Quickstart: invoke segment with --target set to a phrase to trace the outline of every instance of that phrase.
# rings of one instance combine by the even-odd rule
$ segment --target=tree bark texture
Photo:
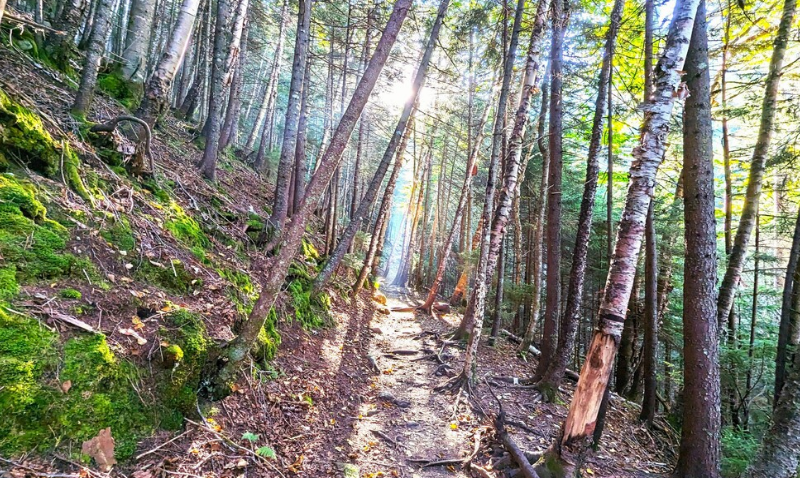
[[[789,256],[782,294],[782,303],[776,359],[774,401],[777,405],[781,390],[785,381],[787,364],[788,346],[790,338],[792,313],[800,310],[792,306],[793,296],[793,289],[798,286],[795,284],[798,270],[798,259],[800,259],[800,211],[798,211],[798,216],[795,225],[791,248]]]
[[[129,33],[126,37],[125,47],[122,54],[122,75],[135,84],[143,84],[146,74],[148,58],[147,56],[155,9],[155,0],[133,0],[131,3],[129,20],[127,26]]]
[[[594,428],[601,400],[608,381],[622,328],[634,279],[638,255],[644,234],[645,220],[654,189],[656,172],[663,158],[675,96],[681,81],[680,73],[684,65],[699,0],[681,0],[676,5],[663,53],[656,68],[655,86],[653,102],[645,107],[645,118],[642,126],[639,145],[633,151],[634,161],[631,166],[629,187],[623,213],[618,228],[615,251],[598,314],[598,326],[593,336],[575,393],[557,447],[562,453],[584,452],[589,444],[589,438]]]
[[[96,9],[94,27],[90,36],[88,49],[75,101],[72,107],[72,113],[79,115],[87,115],[91,106],[101,61],[105,52],[105,46],[111,32],[111,19],[113,12],[114,0],[100,0]]]
[[[182,61],[189,43],[200,2],[200,0],[183,0],[176,24],[173,30],[166,48],[147,84],[142,102],[137,112],[137,116],[143,119],[152,127],[160,116],[166,111],[173,80]]]

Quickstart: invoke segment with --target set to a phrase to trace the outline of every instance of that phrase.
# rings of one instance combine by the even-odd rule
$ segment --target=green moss
[[[107,229],[101,230],[100,235],[107,241],[115,246],[120,250],[127,251],[132,251],[135,247],[136,241],[127,218],[121,217],[109,227]]]
[[[287,290],[292,300],[291,304],[294,311],[294,319],[299,321],[304,328],[316,328],[324,326],[329,322],[330,317],[328,312],[330,308],[330,298],[326,292],[315,293],[313,289],[313,281],[307,271],[300,265],[293,263],[289,269],[289,274],[287,277],[288,285]]]
[[[179,205],[173,201],[169,205],[167,212],[168,220],[164,222],[164,227],[179,241],[191,247],[198,247],[207,248],[211,245],[209,239],[201,229],[199,224],[194,219],[187,215]]]
[[[266,363],[272,360],[277,353],[277,349],[281,342],[281,337],[276,328],[278,316],[274,306],[270,310],[264,325],[260,331],[254,348],[251,354],[257,361]]]
[[[302,238],[302,247],[303,255],[307,262],[315,262],[319,261],[320,257],[319,253],[312,243],[305,238]]]
[[[150,177],[142,181],[141,184],[142,189],[151,192],[158,201],[163,204],[168,204],[171,200],[169,190],[163,188],[156,182],[154,178]],[[166,187],[169,188],[172,183],[171,181],[167,181]]]
[[[146,283],[160,287],[168,291],[178,294],[185,294],[190,292],[202,285],[202,280],[195,277],[184,265],[180,260],[174,259],[170,263],[166,264],[154,263],[147,260],[143,261],[136,271],[135,274],[136,279]]]
[[[169,344],[165,350],[165,364],[168,370],[163,371],[165,377],[160,382],[161,394],[164,398],[165,406],[178,412],[184,414],[194,413],[198,390],[200,389],[204,368],[209,361],[209,355],[215,352],[212,341],[208,335],[204,324],[200,316],[184,309],[178,309],[170,314],[166,321],[171,327],[163,332],[163,339]]]
[[[88,192],[82,182],[78,168],[80,161],[77,156],[66,143],[62,145],[57,144],[46,130],[39,116],[11,99],[0,88],[0,148],[3,152],[4,159],[0,161],[0,166],[7,170],[11,165],[10,161],[13,158],[30,168],[48,177],[55,178],[60,167],[63,162],[63,174],[69,186],[84,199],[90,198]]]
[[[122,460],[132,455],[140,438],[152,434],[157,421],[155,408],[143,404],[133,386],[139,379],[135,368],[130,362],[118,360],[110,349],[103,335],[81,336],[68,340],[59,355],[57,334],[45,329],[35,320],[20,316],[10,316],[0,311],[0,413],[4,418],[4,426],[0,428],[0,452],[11,454],[38,449],[51,448],[64,441],[79,443],[96,435],[99,430],[110,426],[116,442],[116,456]]]
[[[12,266],[0,268],[0,301],[9,301],[17,295],[20,289],[16,279],[16,270],[15,266],[11,265]]]
[[[137,107],[141,99],[143,91],[142,86],[130,81],[126,80],[117,68],[109,72],[103,73],[98,76],[97,85],[100,90],[119,101],[122,105],[131,110]]]
[[[82,295],[80,291],[71,288],[67,288],[60,291],[59,295],[63,298],[70,299],[81,299]]]
[[[58,223],[47,218],[45,207],[36,199],[34,187],[30,183],[16,179],[12,174],[0,175],[0,255],[6,261],[16,265],[16,280],[21,283],[38,279],[50,279],[68,275],[83,277],[83,269],[92,274],[95,270],[89,261],[61,252],[65,249],[68,236],[68,230]]]

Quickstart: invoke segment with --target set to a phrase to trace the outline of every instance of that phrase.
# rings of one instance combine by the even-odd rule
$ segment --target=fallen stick
[[[504,329],[501,329],[501,334],[505,336],[509,341],[519,344],[523,341],[521,338]],[[574,382],[578,382],[579,374],[571,369],[565,369],[565,378],[567,378]],[[530,345],[528,350],[534,357],[538,359],[541,355],[541,351],[532,345]]]
[[[126,121],[135,123],[141,126],[145,132],[145,154],[148,156],[150,169],[153,175],[156,174],[153,157],[151,150],[151,141],[152,135],[151,130],[147,122],[135,116],[121,115],[112,119],[106,123],[98,124],[91,127],[90,132],[106,132],[110,133],[114,131],[120,122]]]
[[[371,430],[371,433],[387,441],[392,444],[395,448],[397,448],[402,445],[392,438],[386,434],[378,430]]]
[[[540,478],[523,451],[514,443],[505,427],[505,411],[503,410],[502,403],[489,386],[488,388],[498,405],[499,411],[495,419],[496,434],[514,462],[516,462],[522,474],[526,478]]]

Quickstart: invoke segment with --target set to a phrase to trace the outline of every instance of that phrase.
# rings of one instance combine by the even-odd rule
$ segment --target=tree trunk
[[[6,5],[6,0],[0,0],[0,22],[2,22],[3,15]]]
[[[477,360],[477,350],[482,330],[487,287],[493,273],[503,235],[503,229],[508,220],[508,212],[516,185],[519,168],[519,152],[512,153],[509,157],[496,215],[492,218],[500,154],[504,136],[504,126],[509,93],[524,7],[524,0],[519,0],[515,12],[511,38],[505,59],[503,79],[494,121],[492,145],[482,219],[485,226],[482,233],[479,261],[476,271],[475,282],[462,323],[469,324],[467,329],[470,333],[462,373],[451,382],[452,387],[466,386],[468,391],[476,378]],[[527,57],[523,87],[525,91],[522,95],[516,118],[513,135],[520,146],[524,131],[528,108],[538,65],[538,58],[533,47],[538,42],[532,42]]]
[[[710,105],[710,85],[705,0],[700,0],[686,63],[686,84],[691,93],[684,107],[683,147],[685,175],[684,180],[685,194],[684,205],[686,252],[684,266],[684,316],[683,321],[684,343],[684,390],[683,423],[677,471],[677,477],[704,477],[713,478],[719,476],[720,456],[720,385],[718,351],[718,331],[715,306],[715,293],[717,270],[712,121]]]
[[[633,151],[635,159],[631,167],[629,187],[625,207],[619,224],[614,256],[598,314],[598,325],[591,342],[562,432],[553,450],[559,455],[583,454],[589,444],[589,436],[594,428],[601,400],[609,378],[633,284],[637,260],[643,237],[646,215],[655,185],[655,176],[664,154],[675,95],[681,81],[680,74],[684,63],[699,0],[681,0],[676,4],[674,18],[670,26],[663,55],[656,69],[654,100],[646,108],[639,144]]]
[[[308,113],[308,99],[310,91],[310,68],[311,62],[308,61],[305,69],[300,112],[300,117],[298,123],[298,137],[295,156],[294,175],[294,185],[292,203],[292,212],[299,210],[300,205],[305,192],[305,178],[307,174],[307,160],[306,149],[307,145]]]
[[[241,108],[241,98],[244,76],[244,69],[246,62],[247,39],[249,28],[249,22],[246,16],[246,9],[241,28],[237,28],[240,40],[238,45],[234,44],[231,48],[238,53],[234,59],[235,63],[229,94],[228,105],[220,136],[219,148],[220,152],[230,145],[236,142],[236,139]]]
[[[564,327],[559,337],[558,346],[552,359],[538,386],[545,399],[552,401],[567,367],[574,345],[575,337],[580,320],[588,252],[599,169],[599,161],[606,104],[606,98],[611,68],[611,60],[615,46],[625,0],[615,0],[611,15],[609,28],[606,34],[606,41],[598,85],[598,90],[588,155],[586,175],[578,222],[576,239],[573,254],[566,307],[564,311]],[[556,254],[561,252],[556,248]]]
[[[200,4],[200,0],[183,0],[176,24],[173,30],[166,48],[147,84],[142,102],[136,115],[146,121],[152,128],[157,120],[167,109],[170,90],[177,70],[182,61],[188,45],[193,28],[196,15]]]
[[[255,343],[269,312],[284,282],[288,268],[300,246],[307,220],[321,197],[340,161],[351,134],[383,68],[412,2],[411,0],[397,0],[394,4],[393,10],[368,66],[357,86],[346,110],[339,123],[331,141],[321,159],[321,163],[309,183],[303,202],[281,237],[282,246],[276,255],[268,259],[261,282],[261,293],[240,333],[227,347],[225,353],[227,360],[213,379],[215,388],[213,392],[217,398],[229,394],[241,362],[245,359]]]
[[[176,114],[178,117],[190,120],[194,117],[195,113],[202,103],[202,95],[208,75],[210,60],[209,55],[211,31],[210,10],[210,1],[201,1],[202,17],[201,24],[195,26],[197,35],[196,44],[197,65],[193,80]]]
[[[215,28],[214,43],[209,101],[209,111],[204,129],[206,142],[204,153],[200,167],[203,175],[209,181],[215,181],[222,118],[224,103],[225,80],[227,76],[227,70],[228,64],[226,55],[229,51],[229,41],[228,30],[232,27],[233,4],[232,0],[218,0],[217,13]],[[246,11],[246,0],[242,4]]]
[[[726,270],[719,290],[718,305],[718,320],[721,327],[732,309],[735,294],[742,272],[751,233],[754,227],[760,199],[761,190],[772,133],[774,119],[777,107],[777,97],[784,58],[798,0],[785,0],[783,12],[777,34],[774,41],[774,47],[765,86],[765,92],[762,105],[760,125],[756,144],[752,155],[746,194],[741,216]]]
[[[130,17],[127,26],[129,33],[126,37],[125,47],[122,54],[122,75],[136,85],[143,85],[146,73],[148,59],[147,55],[155,9],[155,0],[133,0],[131,4]]]
[[[61,33],[48,36],[49,41],[47,47],[49,53],[56,66],[63,71],[68,72],[73,71],[70,61],[75,55],[75,38],[81,26],[81,23],[86,10],[90,9],[91,3],[87,0],[66,0],[59,14],[54,17],[53,24],[53,28]]]
[[[797,287],[795,279],[800,268],[798,266],[798,259],[800,259],[800,210],[798,210],[798,215],[795,226],[792,243],[787,266],[782,295],[782,303],[776,359],[774,403],[777,405],[781,390],[785,381],[786,373],[788,347],[790,336],[792,315],[793,311],[800,311],[800,308],[792,307],[793,293],[793,288]]]
[[[546,258],[547,272],[545,280],[546,296],[542,343],[540,349],[542,353],[534,375],[534,380],[538,381],[544,377],[554,355],[558,338],[557,328],[559,323],[561,288],[561,232],[563,148],[562,140],[563,134],[562,124],[563,118],[562,90],[563,78],[563,40],[568,16],[559,0],[555,0],[552,16],[553,31],[551,41],[551,81],[549,121],[549,156],[546,243],[547,241]]]
[[[297,29],[290,86],[284,124],[282,145],[277,173],[274,201],[274,205],[270,219],[271,227],[275,229],[273,233],[281,231],[288,212],[288,201],[289,181],[291,177],[296,150],[298,124],[300,111],[301,93],[308,52],[312,0],[299,0]]]
[[[549,109],[549,85],[550,69],[549,65],[543,81],[541,108],[537,124],[537,144],[542,160],[542,168],[540,184],[535,211],[534,230],[533,230],[531,267],[532,271],[532,280],[531,303],[527,327],[518,351],[525,354],[529,347],[533,343],[541,308],[543,241],[545,229],[545,215],[548,192],[549,164],[549,152],[547,146],[544,126],[547,113]]]
[[[505,274],[505,246],[502,242],[497,260],[497,283],[494,306],[491,332],[488,341],[489,346],[493,346],[500,330],[502,319],[502,314]]]
[[[644,394],[640,419],[652,426],[655,417],[657,388],[656,357],[658,342],[658,262],[654,213],[654,204],[652,200],[647,216],[645,236],[646,243],[645,258],[645,321],[643,344],[643,356]],[[644,70],[645,82],[644,102],[648,103],[651,99],[653,88],[653,35],[655,16],[655,0],[645,0],[645,7]]]
[[[377,194],[390,164],[396,153],[402,155],[403,151],[398,146],[405,134],[407,127],[421,90],[423,88],[430,60],[449,4],[449,0],[442,0],[428,39],[425,50],[414,78],[412,89],[413,93],[407,99],[400,117],[376,171],[364,195],[358,208],[341,237],[339,243],[314,281],[314,289],[318,291],[325,287],[350,246]]]
[[[277,43],[272,65],[269,79],[265,90],[263,99],[251,131],[245,144],[245,151],[251,151],[259,135],[264,142],[266,130],[264,126],[268,113],[272,114],[274,109],[278,82],[283,56],[283,51],[287,26],[289,21],[288,8],[288,0],[284,0],[280,15],[281,20],[279,28]],[[255,170],[259,170],[262,164],[257,164]]]
[[[459,278],[452,294],[448,301],[452,305],[457,305],[462,302],[466,293],[469,276],[467,264],[465,265]],[[470,250],[475,252],[480,244],[480,240],[482,236],[483,222],[483,218],[481,217],[478,222],[472,238]],[[466,335],[466,329],[464,329],[463,333],[456,332],[456,337],[462,337]],[[427,301],[432,301],[429,294]],[[433,244],[431,248],[433,252]]]
[[[100,0],[96,9],[94,25],[89,41],[88,50],[75,100],[71,110],[74,115],[84,116],[88,113],[92,103],[101,60],[105,52],[105,46],[111,31],[111,18],[114,6],[114,0]]]
[[[460,195],[454,218],[462,217],[466,207],[473,176],[477,173],[477,159],[484,136],[484,128],[489,112],[488,105],[484,110],[477,129],[478,133],[472,145],[466,167]],[[429,312],[436,299],[438,291],[441,286],[452,246],[458,221],[456,220],[452,225],[448,235],[443,244],[443,252],[440,258],[435,277],[424,303],[420,308]],[[454,292],[453,296],[459,291],[462,298],[467,282],[467,271],[465,267]],[[477,246],[480,235],[476,230],[476,235],[473,239],[473,251]],[[452,297],[449,303],[453,303]],[[490,98],[495,97],[491,94]]]

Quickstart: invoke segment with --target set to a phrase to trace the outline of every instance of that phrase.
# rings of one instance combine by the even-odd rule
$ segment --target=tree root
[[[105,123],[97,124],[90,129],[91,132],[105,132],[110,133],[114,131],[120,123],[126,121],[138,124],[145,131],[144,154],[148,156],[151,174],[155,175],[155,169],[151,146],[152,133],[150,128],[146,121],[134,116],[124,115],[120,115]]]
[[[470,378],[466,372],[462,371],[461,373],[447,381],[441,385],[437,386],[434,390],[438,392],[460,393],[462,390],[466,392],[468,396],[472,394],[473,388]]]

